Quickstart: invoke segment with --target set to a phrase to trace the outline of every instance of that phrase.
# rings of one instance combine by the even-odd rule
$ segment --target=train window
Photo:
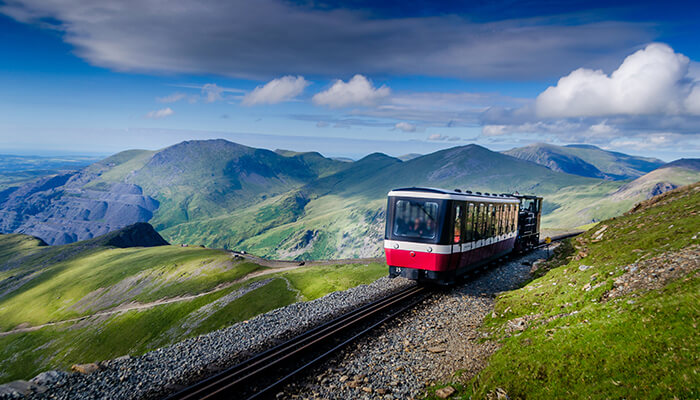
[[[504,205],[499,203],[498,207],[498,211],[499,229],[498,234],[499,236],[504,234],[505,232],[505,228],[504,209]]]
[[[481,226],[481,239],[485,239],[489,237],[489,229],[491,228],[489,224],[490,213],[489,212],[489,206],[488,204],[484,204],[484,210],[482,218],[484,219],[484,221]]]
[[[494,203],[493,208],[493,221],[492,236],[494,237],[498,235],[499,227],[499,220],[498,205]]]
[[[477,240],[483,239],[483,208],[484,204],[477,204],[475,224],[475,236]]]
[[[454,207],[454,211],[453,216],[454,214],[453,235],[453,243],[460,243],[462,240],[462,232],[463,210],[463,205],[456,203]]]
[[[493,203],[488,205],[487,220],[487,225],[486,223],[487,228],[486,233],[487,231],[487,237],[493,237],[494,235],[494,213],[495,215]]]
[[[465,214],[465,241],[471,241],[475,240],[475,227],[474,223],[475,219],[475,208],[474,203],[467,203]]]
[[[512,204],[508,204],[507,207],[507,213],[506,217],[507,229],[508,233],[511,233],[513,230],[513,217],[512,219],[513,210],[514,206]]]
[[[430,239],[435,238],[436,234],[438,211],[438,204],[434,202],[419,200],[400,200],[396,201],[395,216],[393,227],[395,236],[406,237],[418,237],[426,239]]]
[[[495,210],[495,219],[496,223],[495,230],[495,235],[498,236],[501,234],[502,226],[502,214],[501,210],[502,206],[503,205],[497,204],[494,206]]]

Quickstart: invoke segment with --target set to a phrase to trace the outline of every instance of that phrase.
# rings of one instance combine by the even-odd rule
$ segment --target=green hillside
[[[587,145],[575,145],[559,146],[543,143],[537,143],[525,147],[508,150],[503,153],[511,156],[543,165],[555,171],[596,178],[619,180],[639,177],[663,165],[663,161],[652,158],[627,155],[622,153],[603,150],[595,146]]]
[[[680,188],[645,201],[623,216],[604,221],[580,237],[568,240],[555,253],[555,257],[535,271],[536,278],[520,289],[502,294],[498,297],[493,315],[487,319],[484,328],[501,347],[491,358],[486,369],[469,382],[452,382],[460,391],[454,398],[482,399],[505,394],[510,398],[695,398],[700,397],[700,339],[697,334],[697,323],[700,316],[700,279],[698,275],[700,252],[700,182]]]
[[[311,300],[331,292],[371,282],[386,274],[385,264],[313,265],[281,272],[233,255],[228,251],[166,245],[150,247],[115,247],[133,235],[134,227],[129,227],[92,240],[61,246],[48,246],[35,238],[21,234],[0,235],[0,382],[31,378],[39,372],[50,369],[68,369],[72,364],[108,359],[127,354],[136,355],[248,319],[258,314],[301,300]],[[251,278],[253,272],[261,275]]]
[[[604,194],[600,193],[588,197],[585,201],[577,202],[567,202],[572,198],[587,196],[586,188],[578,188],[575,194],[569,195],[556,194],[549,197],[550,201],[560,203],[561,207],[550,214],[543,216],[542,223],[546,226],[561,226],[565,223],[575,226],[582,225],[621,214],[637,203],[675,188],[700,181],[700,170],[689,168],[685,166],[676,166],[671,164],[655,170],[636,179],[622,184],[617,188],[613,185],[601,185],[597,187],[606,190],[615,189]]]
[[[611,193],[620,188],[618,183],[560,173],[535,164],[497,153],[476,145],[470,145],[441,151],[404,162],[382,154],[374,154],[356,162],[345,170],[307,185],[301,189],[309,200],[301,217],[268,230],[241,242],[235,247],[257,254],[270,257],[307,259],[321,258],[375,256],[381,253],[386,195],[392,188],[413,186],[425,186],[468,189],[500,193],[508,192],[535,193],[545,196],[545,211],[553,214],[549,221],[556,226],[570,226],[556,212],[565,205],[582,208],[587,204]]]
[[[685,159],[683,166],[672,164],[632,181],[615,181],[566,173],[475,145],[460,146],[425,155],[410,155],[405,161],[379,153],[371,154],[355,162],[344,162],[326,158],[316,152],[272,151],[252,148],[223,140],[185,141],[158,151],[132,150],[119,153],[59,179],[43,180],[0,193],[0,228],[7,232],[26,232],[42,238],[49,244],[60,244],[88,238],[140,221],[148,221],[171,243],[204,245],[218,248],[244,250],[263,257],[311,260],[333,258],[373,257],[381,254],[386,193],[397,187],[424,186],[501,193],[534,193],[544,197],[543,229],[566,230],[617,215],[651,193],[658,193],[700,179],[697,173],[684,171],[696,164]],[[529,149],[540,154],[547,149],[553,149],[601,171],[616,173],[612,167],[646,169],[656,161],[588,147],[566,147],[538,145]]]

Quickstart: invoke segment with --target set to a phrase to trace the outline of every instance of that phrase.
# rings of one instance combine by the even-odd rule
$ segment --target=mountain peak
[[[700,158],[683,158],[668,163],[663,165],[659,167],[659,169],[668,168],[684,168],[696,171],[700,171]]]
[[[151,247],[169,245],[162,237],[149,223],[140,222],[125,227],[93,239],[98,245],[111,246],[120,248],[139,247]]]

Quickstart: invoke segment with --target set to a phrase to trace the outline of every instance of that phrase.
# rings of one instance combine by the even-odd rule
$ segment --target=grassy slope
[[[546,212],[556,211],[551,217],[543,221],[543,226],[575,226],[590,222],[590,218],[580,223],[564,223],[570,216],[566,209],[574,213],[588,204],[617,190],[620,183],[559,173],[538,165],[493,152],[478,146],[464,146],[434,153],[405,162],[380,154],[369,155],[346,170],[319,180],[301,189],[309,195],[310,201],[305,207],[303,215],[296,220],[270,229],[241,243],[239,247],[256,254],[277,257],[289,257],[303,259],[380,255],[386,193],[393,188],[411,186],[428,186],[480,190],[500,193],[516,191],[537,193],[546,197]],[[299,243],[298,232],[319,230],[318,239],[301,253],[290,250]],[[365,238],[371,239],[367,244]]]
[[[520,289],[503,294],[497,299],[495,317],[487,318],[486,327],[503,346],[490,360],[488,367],[466,385],[454,384],[461,389],[458,398],[485,398],[497,388],[503,388],[511,398],[683,398],[697,398],[700,394],[700,344],[697,333],[697,324],[700,313],[700,277],[696,271],[657,290],[638,292],[609,301],[603,301],[603,294],[612,288],[614,279],[624,272],[622,267],[643,259],[699,244],[698,231],[700,224],[700,184],[695,184],[654,199],[658,204],[634,213],[602,222],[581,237],[564,244],[537,279]],[[521,317],[532,318],[527,330],[519,334],[505,334],[507,322]],[[591,291],[581,290],[585,284],[603,283]],[[595,235],[604,226],[608,227],[601,240],[595,240]],[[581,264],[594,267],[580,270]]]
[[[659,182],[667,182],[679,186],[691,184],[700,180],[700,171],[677,168],[662,168],[655,170],[619,187],[616,182],[606,182],[588,187],[579,187],[569,194],[563,190],[558,193],[548,197],[549,201],[561,204],[561,208],[555,210],[550,214],[543,216],[542,222],[544,226],[573,226],[585,224],[619,215],[631,208],[634,204],[647,199],[655,185]]]
[[[14,268],[0,272],[0,281],[25,270],[42,272],[29,283],[8,295],[0,298],[0,331],[6,331],[20,325],[24,327],[78,317],[88,317],[82,320],[54,325],[34,331],[0,336],[0,383],[17,379],[27,379],[44,370],[55,368],[66,369],[72,364],[113,358],[125,354],[138,355],[158,347],[171,344],[186,338],[213,331],[302,299],[310,300],[331,292],[371,282],[387,273],[383,264],[308,267],[263,276],[231,285],[222,290],[213,290],[220,285],[229,283],[263,267],[246,261],[236,260],[227,252],[196,247],[162,246],[158,247],[121,249],[96,246],[97,240],[62,246],[39,246],[38,240],[24,235],[0,235],[0,264]],[[135,302],[144,303],[181,296],[204,294],[188,300],[101,316],[90,316],[95,312],[112,310],[117,306]],[[251,283],[264,279],[272,279],[269,283],[232,300],[227,300],[227,296]],[[68,258],[56,263],[50,262],[60,252],[71,254]],[[26,261],[22,266],[14,263],[18,258]]]

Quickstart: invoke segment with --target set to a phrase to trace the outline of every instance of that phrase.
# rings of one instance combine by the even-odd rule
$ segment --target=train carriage
[[[388,196],[385,241],[385,250],[390,276],[401,276],[416,280],[426,280],[444,284],[452,283],[459,276],[506,254],[516,249],[523,250],[539,240],[539,214],[542,199],[534,196],[497,195],[426,188],[406,188],[392,190]],[[524,231],[524,222],[528,222],[526,243],[518,235],[519,231]],[[521,210],[521,204],[524,200],[529,202],[527,211]]]

